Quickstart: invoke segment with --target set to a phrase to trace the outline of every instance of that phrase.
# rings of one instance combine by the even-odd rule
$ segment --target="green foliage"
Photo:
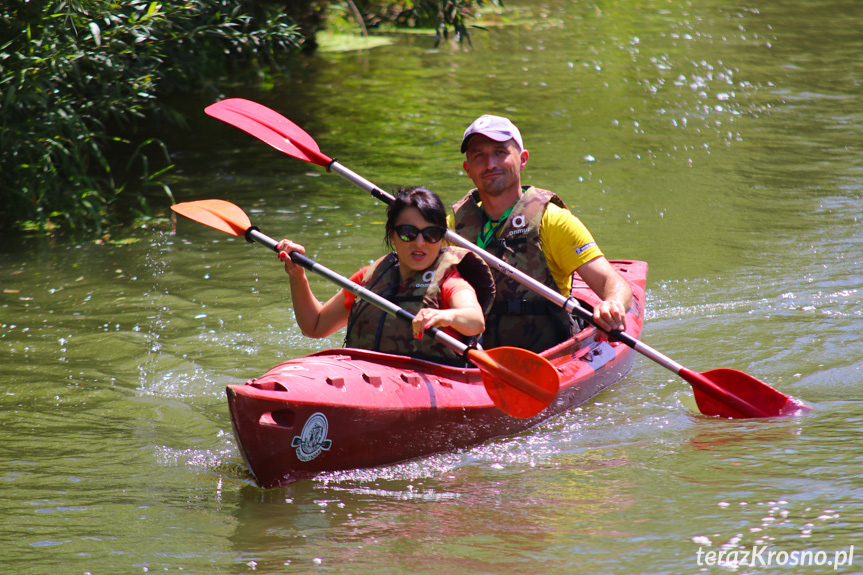
[[[303,40],[282,8],[249,1],[223,0],[185,0],[181,2],[82,0],[5,0],[0,7],[0,202],[0,228],[25,221],[43,230],[58,222],[68,228],[98,231],[113,219],[110,207],[129,185],[117,179],[133,177],[138,203],[146,213],[145,192],[149,186],[171,193],[158,179],[171,164],[166,149],[160,142],[146,138],[141,142],[111,134],[132,134],[142,119],[177,122],[182,118],[161,104],[161,97],[173,92],[200,89],[228,73],[264,67],[276,63],[281,55],[300,50]],[[161,168],[152,172],[147,151],[158,151]]]
[[[295,22],[299,33],[303,37],[302,51],[309,54],[317,49],[316,33],[324,27],[327,11],[334,0],[267,0],[268,4],[279,5],[279,9],[283,11],[291,20]]]
[[[260,75],[288,55],[316,48],[315,34],[324,26],[326,9],[345,5],[372,25],[385,19],[402,26],[434,28],[439,42],[452,28],[461,40],[469,40],[467,22],[474,7],[500,4],[500,0],[217,0],[181,0],[161,3],[148,0],[1,0],[0,5],[0,208],[0,228],[16,225],[22,229],[49,229],[57,227],[97,232],[114,221],[117,205],[135,206],[138,217],[150,214],[145,197],[153,188],[170,196],[170,190],[158,179],[171,167],[168,152],[162,142],[137,134],[146,123],[182,123],[182,117],[164,104],[166,95],[208,88],[225,77],[236,78],[251,73]]]
[[[436,33],[436,47],[442,39],[448,39],[451,27],[460,42],[467,41],[470,45],[470,38],[468,22],[473,18],[475,9],[485,6],[502,6],[502,0],[347,0],[352,1],[363,15],[366,25],[371,27],[383,22],[394,22],[397,26],[434,29]]]

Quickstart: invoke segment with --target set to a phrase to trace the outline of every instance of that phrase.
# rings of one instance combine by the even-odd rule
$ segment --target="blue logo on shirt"
[[[574,250],[577,255],[579,255],[585,251],[591,248],[593,248],[597,246],[596,242],[590,242],[578,248]]]

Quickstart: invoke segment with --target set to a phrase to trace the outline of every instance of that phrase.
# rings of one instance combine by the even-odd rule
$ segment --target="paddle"
[[[612,331],[611,336],[675,373],[691,384],[699,410],[705,414],[733,418],[762,417],[793,415],[810,409],[802,401],[784,394],[755,378],[738,370],[720,369],[699,373],[685,367],[624,332]],[[245,99],[233,98],[221,101],[206,108],[206,113],[243,130],[284,153],[301,160],[317,164],[337,173],[384,203],[391,204],[394,197],[322,153],[313,138],[298,126],[280,114],[260,104]],[[447,241],[476,253],[491,266],[552,302],[595,326],[592,313],[580,306],[574,297],[567,298],[458,235],[449,229],[446,235]]]
[[[496,406],[509,415],[522,418],[532,417],[547,407],[555,398],[559,388],[559,374],[550,362],[535,353],[520,348],[502,347],[487,351],[479,350],[468,346],[438,328],[430,328],[423,333],[463,356],[477,366],[488,394]],[[259,243],[278,252],[277,241],[267,236],[251,224],[249,218],[242,209],[232,203],[221,200],[202,200],[171,205],[173,211],[198,222],[235,236],[245,237],[250,243]],[[296,252],[288,254],[292,261],[340,286],[389,314],[409,322],[415,318],[412,314],[386,299]]]

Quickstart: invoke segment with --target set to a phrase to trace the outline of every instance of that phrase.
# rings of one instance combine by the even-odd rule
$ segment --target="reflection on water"
[[[452,203],[468,189],[457,148],[463,128],[480,113],[501,112],[518,122],[531,155],[525,179],[559,193],[589,227],[608,256],[650,261],[645,342],[694,370],[738,368],[814,406],[805,416],[773,421],[723,421],[698,415],[688,383],[643,357],[630,375],[596,400],[515,437],[383,468],[342,472],[266,492],[255,487],[234,445],[223,387],[255,377],[282,360],[341,345],[341,333],[319,341],[304,338],[293,324],[285,273],[273,253],[186,220],[126,230],[97,242],[39,242],[9,236],[0,255],[0,355],[4,565],[16,572],[117,572],[286,573],[324,569],[347,573],[698,573],[698,551],[717,550],[844,551],[858,533],[861,464],[851,443],[861,429],[860,389],[863,379],[861,230],[861,3],[789,0],[751,6],[729,3],[552,2],[515,5],[487,17],[488,32],[476,31],[473,52],[449,44],[432,51],[424,38],[398,37],[394,45],[364,53],[321,55],[294,67],[292,79],[263,92],[236,88],[226,94],[260,101],[296,121],[318,141],[322,151],[385,189],[423,182]],[[180,201],[214,197],[238,203],[266,234],[300,240],[314,259],[346,276],[383,253],[384,206],[332,173],[295,160],[200,112],[188,131],[172,134],[178,169],[171,186]],[[337,288],[312,276],[313,290],[325,299]],[[730,572],[775,572],[765,566],[724,565]],[[811,573],[815,567],[785,565],[782,573]]]

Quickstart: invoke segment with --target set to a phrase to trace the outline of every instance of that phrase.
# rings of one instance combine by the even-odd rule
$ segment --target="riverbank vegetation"
[[[316,33],[326,27],[328,13],[343,14],[365,33],[384,23],[401,26],[434,28],[439,41],[452,32],[465,40],[472,8],[499,0],[266,0],[186,0],[181,3],[132,0],[120,3],[106,0],[9,0],[0,4],[0,202],[0,227],[46,231],[56,229],[97,233],[133,213],[148,215],[148,199],[157,194],[172,202],[173,197],[161,178],[172,167],[168,148],[148,133],[148,127],[183,123],[182,115],[164,102],[177,94],[210,91],[215,99],[224,81],[253,82],[316,47]]]

